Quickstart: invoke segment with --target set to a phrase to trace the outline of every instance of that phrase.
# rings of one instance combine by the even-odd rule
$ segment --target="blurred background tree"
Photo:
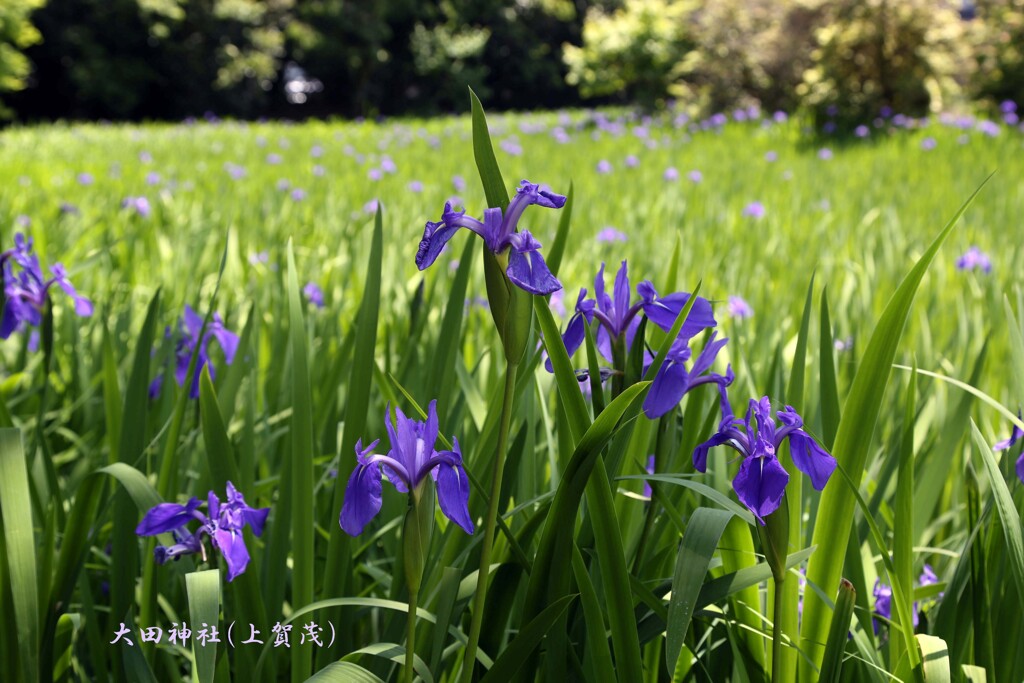
[[[30,72],[30,63],[22,51],[41,40],[41,36],[30,20],[31,13],[43,4],[43,0],[4,0],[0,5],[0,92],[19,90],[25,86],[26,79]],[[0,100],[0,119],[12,114]]]
[[[699,115],[757,103],[767,110],[809,111],[820,126],[847,126],[868,121],[887,108],[914,116],[978,98],[985,107],[1024,97],[1024,0],[581,0],[124,0],[0,0],[0,89],[8,106],[19,119],[179,119],[208,112],[239,117],[363,116],[442,113],[464,109],[464,88],[473,86],[493,109],[533,109],[615,102],[655,109],[672,99]]]

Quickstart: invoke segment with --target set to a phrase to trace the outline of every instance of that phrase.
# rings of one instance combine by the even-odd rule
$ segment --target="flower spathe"
[[[169,546],[158,545],[154,551],[154,558],[160,565],[188,554],[201,554],[205,557],[202,535],[209,536],[213,545],[223,556],[227,565],[227,578],[229,582],[244,572],[250,559],[242,531],[248,524],[256,536],[261,536],[270,508],[255,509],[247,505],[242,495],[229,480],[226,484],[227,501],[223,504],[213,491],[207,493],[207,515],[200,512],[201,501],[193,496],[185,505],[173,503],[161,503],[148,511],[136,529],[136,535],[149,536],[171,532],[176,542]],[[185,528],[191,521],[200,521],[200,527],[190,534]]]
[[[776,417],[782,424],[777,426],[771,415],[770,398],[751,399],[745,419],[733,415],[723,388],[722,391],[722,410],[724,416],[717,433],[694,450],[692,461],[696,470],[706,472],[708,451],[714,446],[728,445],[745,457],[733,482],[733,487],[742,503],[750,510],[763,526],[765,518],[780,507],[789,476],[775,454],[783,441],[788,439],[794,466],[809,476],[815,489],[821,491],[836,468],[836,460],[809,435],[802,428],[802,419],[790,405],[777,412]]]
[[[455,210],[451,202],[446,203],[440,221],[426,223],[416,256],[416,265],[421,271],[432,265],[447,243],[458,229],[466,228],[483,238],[488,249],[496,255],[509,251],[506,273],[510,281],[531,294],[545,295],[561,289],[561,284],[550,271],[540,253],[541,244],[528,230],[516,230],[523,211],[531,205],[557,209],[565,205],[566,197],[555,193],[543,186],[523,180],[505,211],[498,208],[485,209],[483,221],[467,216],[465,210]]]
[[[7,339],[15,330],[24,325],[38,326],[42,321],[42,314],[52,286],[57,285],[72,299],[76,314],[83,317],[92,316],[94,306],[89,299],[79,294],[70,281],[63,265],[56,262],[51,268],[51,278],[45,278],[37,255],[32,253],[33,241],[18,232],[14,239],[14,247],[0,254],[0,270],[2,274],[5,300],[0,318],[0,339]]]
[[[474,533],[474,525],[468,511],[469,483],[463,464],[461,451],[457,439],[453,439],[453,450],[438,450],[435,447],[438,436],[438,420],[436,412],[436,401],[431,401],[428,408],[428,418],[424,423],[409,418],[397,407],[395,425],[386,412],[385,421],[391,448],[385,456],[374,452],[380,440],[376,440],[364,449],[361,439],[356,445],[357,465],[349,479],[339,520],[341,528],[350,535],[357,536],[378,513],[382,504],[382,479],[383,475],[399,492],[408,493],[417,488],[429,473],[436,482],[438,502],[443,514],[469,534]]]

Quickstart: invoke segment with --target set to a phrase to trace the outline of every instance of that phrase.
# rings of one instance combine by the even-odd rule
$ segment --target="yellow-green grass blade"
[[[192,648],[195,665],[193,680],[199,683],[213,683],[217,654],[217,644],[208,640],[204,641],[201,631],[206,630],[208,637],[213,629],[220,630],[221,577],[219,570],[210,570],[192,572],[186,575],[186,587],[192,630]],[[226,635],[222,638],[218,633],[217,640],[226,640]]]
[[[24,681],[38,681],[41,664],[39,660],[40,619],[36,546],[27,468],[20,430],[4,427],[0,432],[0,511],[3,521],[4,543],[7,555],[6,562],[13,600],[13,614],[4,617],[12,620],[18,635],[18,659]],[[42,666],[52,666],[53,662],[43,662]]]
[[[311,603],[314,597],[314,503],[312,396],[310,386],[306,329],[302,312],[303,306],[299,288],[293,249],[290,241],[287,252],[288,264],[287,282],[291,362],[290,390],[292,403],[290,468],[291,476],[291,510],[292,584],[291,605],[301,606]],[[293,648],[291,655],[291,680],[296,683],[307,680],[312,671],[312,650],[308,648]]]

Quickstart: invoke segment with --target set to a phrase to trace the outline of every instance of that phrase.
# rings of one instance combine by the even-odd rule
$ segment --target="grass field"
[[[968,121],[880,122],[862,140],[810,137],[796,120],[645,121],[618,111],[489,116],[502,182],[478,118],[305,124],[74,125],[0,131],[0,216],[4,249],[17,231],[32,237],[44,269],[59,261],[94,309],[89,317],[55,286],[38,325],[24,324],[0,345],[0,678],[4,680],[1022,680],[1024,543],[1021,541],[1020,445],[991,450],[1014,431],[1013,416],[1024,401],[1022,132]],[[729,399],[741,417],[750,398],[766,397],[803,415],[804,428],[840,465],[819,495],[795,466],[787,445],[777,455],[791,477],[779,508],[761,525],[730,484],[743,458],[717,447],[697,473],[691,454],[720,428],[719,392],[701,385],[657,420],[640,411],[678,312],[644,329],[654,368],[644,376],[639,343],[633,353],[613,340],[607,363],[582,345],[571,368],[614,368],[598,396],[596,381],[579,383],[548,334],[555,374],[542,365],[539,329],[566,329],[581,286],[594,295],[594,275],[604,262],[608,289],[623,259],[635,285],[650,279],[661,294],[695,291],[713,303],[719,338],[728,337],[712,371],[734,373]],[[484,270],[498,267],[481,241],[460,230],[432,267],[420,272],[415,255],[427,221],[438,221],[447,200],[463,204],[469,217],[501,204],[523,178],[572,196],[563,208],[528,207],[519,223],[543,244],[543,254],[564,287],[545,305],[495,272],[511,288],[520,316],[500,335],[488,307],[496,307]],[[435,398],[443,452],[457,436],[469,486],[470,537],[450,509],[456,497],[442,465],[436,484],[414,480],[414,496],[384,484],[381,511],[357,537],[339,527],[357,441],[391,447],[384,420],[386,405],[418,420]],[[232,537],[208,537],[176,562],[156,564],[153,547],[186,543],[165,525],[159,537],[135,532],[149,509],[217,494],[231,481],[252,508],[270,508],[260,537],[220,520]],[[141,643],[144,629],[189,623],[191,638]],[[251,557],[243,572],[235,572],[229,545],[244,539]],[[177,323],[187,305],[199,319],[184,343]],[[200,624],[218,625],[225,643],[199,642]],[[974,246],[991,260],[966,269],[958,260]],[[252,626],[266,643],[228,644]],[[273,643],[285,624],[293,626],[290,647]],[[948,235],[943,229],[981,186]],[[475,670],[463,662],[479,640]]]

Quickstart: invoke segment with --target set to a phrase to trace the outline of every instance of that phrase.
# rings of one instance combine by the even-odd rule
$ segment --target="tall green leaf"
[[[217,641],[204,641],[201,633],[205,628],[208,636],[211,629],[215,629],[219,623],[221,577],[219,571],[211,569],[186,574],[186,589],[188,597],[189,613],[192,625],[192,647],[196,668],[196,677],[199,683],[213,683],[215,667],[217,655]]]
[[[13,622],[18,634],[18,652],[24,682],[38,680],[40,668],[39,656],[40,618],[36,551],[28,475],[20,430],[4,427],[0,432],[0,510],[2,514],[4,539],[7,555],[7,564],[13,598]],[[43,662],[44,666],[52,666],[52,662]]]
[[[870,338],[845,404],[833,448],[839,465],[852,475],[852,487],[834,486],[826,487],[821,498],[812,540],[821,550],[810,559],[807,575],[810,582],[820,586],[836,585],[840,577],[845,551],[853,521],[856,493],[862,477],[871,443],[869,436],[874,431],[891,371],[891,367],[917,290],[931,262],[961,216],[980,191],[980,186],[954,215],[903,281],[890,301]],[[801,681],[812,681],[821,662],[830,619],[828,607],[820,597],[811,591],[805,598],[801,629],[801,647],[808,656],[799,666]]]

